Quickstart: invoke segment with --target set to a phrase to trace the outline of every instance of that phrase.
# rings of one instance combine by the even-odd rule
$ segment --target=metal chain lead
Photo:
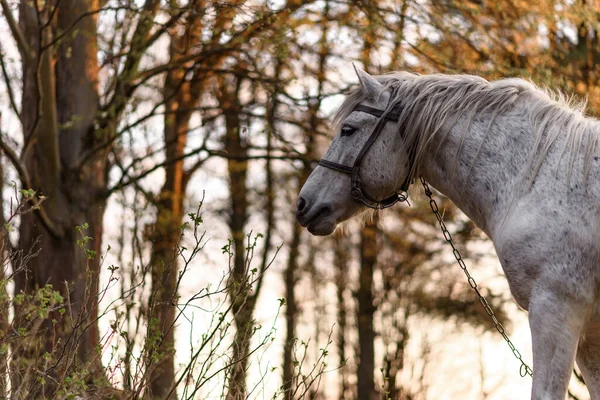
[[[425,190],[425,193],[429,199],[429,203],[432,210],[437,219],[445,240],[452,248],[454,257],[466,276],[471,287],[477,295],[482,305],[494,324],[495,327],[507,343],[513,354],[521,363],[519,372],[522,377],[528,375],[532,377],[533,373],[532,369],[524,362],[521,355],[507,335],[504,327],[499,321],[485,297],[481,293],[475,280],[468,271],[465,263],[460,253],[454,244],[453,239],[443,220],[436,202],[433,198],[432,192],[426,181],[421,177],[420,179]]]

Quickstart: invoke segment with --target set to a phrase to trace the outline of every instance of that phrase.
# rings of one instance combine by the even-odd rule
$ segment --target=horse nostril
[[[305,212],[305,209],[307,204],[304,198],[300,197],[299,198],[297,202],[297,212],[301,214]]]

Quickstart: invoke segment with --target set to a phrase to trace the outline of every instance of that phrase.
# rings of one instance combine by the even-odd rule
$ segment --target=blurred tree
[[[44,324],[45,333],[18,353],[13,364],[12,387],[21,387],[26,365],[46,352],[51,353],[60,351],[50,332],[56,330],[63,343],[69,343],[73,326],[82,333],[83,340],[68,350],[67,363],[60,364],[60,368],[76,360],[80,362],[84,360],[91,377],[99,379],[102,375],[99,357],[93,355],[99,342],[99,334],[95,322],[97,315],[95,300],[98,291],[97,282],[101,249],[102,217],[106,202],[104,194],[107,183],[108,150],[91,151],[111,134],[106,129],[99,129],[96,118],[100,110],[98,87],[97,14],[93,13],[100,5],[98,1],[84,2],[65,1],[56,3],[19,2],[19,24],[10,24],[13,36],[19,47],[22,63],[21,109],[16,110],[22,123],[23,145],[18,156],[5,143],[2,148],[10,158],[19,173],[22,188],[34,190],[47,198],[36,212],[23,215],[19,229],[19,251],[28,252],[35,245],[42,253],[29,264],[30,272],[15,276],[16,292],[33,293],[48,282],[73,304],[71,321],[61,326],[54,326],[49,319]],[[81,238],[74,228],[86,224],[90,227],[82,232],[91,239],[85,243],[86,253],[76,244]],[[95,276],[89,287],[77,283],[85,273]],[[15,310],[18,318],[26,318],[16,304]],[[7,19],[12,11],[5,5],[4,10]],[[79,18],[86,12],[90,17]],[[53,385],[49,379],[50,393]]]
[[[101,382],[104,376],[99,354],[98,309],[98,276],[100,271],[103,212],[109,195],[134,184],[157,206],[157,220],[153,229],[152,276],[154,285],[148,336],[158,340],[149,340],[147,351],[165,354],[148,379],[158,398],[173,380],[173,329],[176,267],[166,272],[165,267],[175,261],[173,250],[178,241],[186,185],[192,173],[201,166],[201,162],[184,171],[183,160],[200,152],[205,145],[184,152],[190,119],[203,92],[202,85],[209,73],[217,71],[225,56],[238,52],[242,46],[248,47],[250,38],[285,20],[304,3],[292,3],[277,9],[265,5],[244,8],[244,2],[214,5],[198,0],[183,3],[147,0],[140,6],[121,1],[61,2],[19,2],[18,23],[7,0],[2,0],[3,13],[21,55],[22,87],[13,89],[17,81],[8,75],[4,56],[0,57],[3,74],[12,110],[22,124],[23,144],[18,150],[5,141],[0,142],[3,151],[16,169],[24,189],[32,189],[45,199],[35,212],[24,215],[19,226],[19,249],[25,251],[36,245],[41,255],[31,261],[30,272],[16,276],[16,292],[31,293],[48,283],[70,303],[70,320],[46,321],[41,332],[32,332],[38,339],[16,353],[13,364],[13,387],[25,387],[25,364],[47,352],[53,354],[64,351],[61,363],[43,372],[55,376],[74,365],[86,374],[86,382]],[[123,134],[155,116],[164,105],[165,159],[148,168],[138,169],[154,152],[141,157],[126,152],[120,141]],[[233,190],[244,183],[237,166],[246,164],[239,134],[243,130],[236,123],[236,98],[221,97],[227,128],[226,147],[241,158],[232,161]],[[139,92],[153,87],[156,77],[165,76],[162,100],[153,104],[149,113],[132,114],[131,101],[140,101]],[[166,171],[166,180],[158,197],[142,189],[138,182],[163,165]],[[238,253],[244,251],[238,236],[245,220],[244,205],[235,200],[232,224]],[[167,34],[171,39],[169,58],[165,61],[148,56],[151,47]],[[233,80],[241,84],[243,78],[222,74],[220,92],[233,96],[228,84]],[[98,31],[98,15],[113,15],[113,29]],[[115,165],[121,172],[109,186],[108,174]],[[253,17],[240,23],[234,20],[240,10]],[[43,391],[52,394],[51,378]],[[15,93],[22,93],[21,106],[17,104]],[[208,154],[228,155],[217,150],[207,150]],[[84,275],[91,277],[88,285],[82,285]],[[25,318],[17,305],[17,320]],[[218,18],[212,20],[211,10],[217,10]],[[210,32],[209,40],[204,41],[204,32]],[[58,332],[58,336],[46,334],[49,330]],[[41,380],[27,383],[38,387]]]
[[[346,365],[348,361],[346,346],[347,346],[348,324],[348,309],[346,302],[345,294],[348,290],[348,286],[350,265],[350,244],[347,236],[341,230],[337,230],[334,234],[334,260],[336,273],[335,275],[337,314],[336,322],[338,326],[337,347],[340,368],[339,373],[339,399],[342,400],[355,396],[350,394],[351,390],[349,382],[350,371]]]
[[[164,126],[165,172],[165,179],[157,199],[151,199],[157,208],[157,213],[151,236],[152,247],[150,263],[151,267],[152,285],[148,308],[150,313],[146,343],[147,360],[151,372],[148,378],[148,394],[150,398],[165,399],[175,383],[175,346],[174,335],[178,297],[177,290],[179,253],[175,252],[179,245],[185,208],[186,189],[192,175],[203,163],[203,158],[188,169],[184,168],[184,162],[187,139],[187,135],[191,128],[190,121],[197,107],[204,89],[205,81],[202,68],[192,68],[185,64],[168,70],[164,81],[163,96],[165,110],[163,122]],[[176,63],[178,59],[191,57],[197,49],[204,21],[205,5],[203,1],[199,1],[190,11],[186,18],[176,22],[168,32],[170,40],[169,53],[169,60]],[[183,8],[176,0],[169,3],[171,16],[177,14]]]
[[[360,359],[357,372],[358,384],[358,399],[374,399],[378,397],[375,388],[375,341],[374,320],[376,309],[373,297],[373,276],[379,250],[377,240],[378,233],[377,224],[379,219],[377,213],[363,227],[360,234],[361,238],[360,245],[360,263],[359,286],[356,294],[358,306],[357,314],[359,355]]]

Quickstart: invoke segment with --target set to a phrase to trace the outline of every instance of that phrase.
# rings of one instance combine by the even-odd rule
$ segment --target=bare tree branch
[[[136,176],[130,177],[122,176],[120,181],[112,187],[106,190],[104,194],[107,198],[114,192],[122,189],[133,184],[149,175],[153,172],[169,164],[185,159],[203,152],[207,153],[207,158],[213,156],[219,157],[230,160],[246,161],[247,160],[275,160],[292,161],[297,160],[305,162],[319,162],[315,159],[308,159],[305,156],[292,154],[277,155],[269,154],[250,155],[243,157],[237,157],[230,154],[223,150],[212,150],[207,148],[203,145],[179,157],[158,163]],[[189,174],[197,169],[207,160],[201,159],[189,169],[185,172]],[[129,169],[126,166],[124,170]]]
[[[131,10],[131,7],[120,6],[118,7],[101,7],[97,9],[81,13],[70,25],[70,26],[54,36],[52,40],[47,43],[45,43],[41,50],[43,50],[52,46],[56,44],[73,30],[77,25],[80,21],[87,17],[90,17],[105,11],[119,11],[125,9]],[[52,11],[52,15],[57,11],[58,5],[56,5]]]
[[[15,113],[22,125],[21,115],[16,102],[14,92],[6,66],[4,58],[4,54],[0,45],[0,65],[5,82],[5,84],[9,98],[10,103],[14,113]]]
[[[26,168],[21,163],[19,158],[13,150],[9,147],[5,141],[0,138],[0,148],[10,161],[19,176],[21,183],[21,187],[28,189],[32,187],[29,175]],[[64,236],[64,231],[53,223],[43,207],[36,207],[35,211],[38,215],[43,224],[50,233],[52,235],[56,238],[60,238]]]
[[[109,100],[107,108],[112,108],[111,117],[115,118],[119,116],[127,103],[132,91],[131,84],[132,78],[136,75],[139,63],[148,45],[148,41],[155,17],[160,7],[160,0],[146,0],[135,30],[131,39],[129,52],[127,54],[122,71],[117,77],[113,97]]]
[[[35,59],[35,54],[29,46],[15,19],[9,6],[7,0],[0,0],[0,3],[12,34],[15,40],[20,51],[24,58],[23,62],[33,62]]]
[[[151,68],[140,72],[138,79],[138,86],[150,78],[174,68],[178,68],[183,64],[193,61],[198,64],[202,61],[209,59],[213,61],[212,57],[216,55],[223,56],[239,50],[241,45],[249,42],[250,38],[270,27],[269,22],[277,20],[283,25],[289,16],[296,10],[302,6],[312,2],[311,0],[306,2],[298,2],[286,7],[273,12],[264,14],[264,16],[254,21],[243,28],[240,29],[231,36],[227,43],[221,44],[217,42],[210,47],[203,50],[195,54],[193,53],[186,56],[178,58],[175,63],[168,63]]]

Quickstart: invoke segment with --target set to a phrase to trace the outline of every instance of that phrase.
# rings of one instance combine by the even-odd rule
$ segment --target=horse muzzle
[[[325,236],[331,234],[337,225],[337,220],[332,205],[327,203],[319,203],[312,204],[303,197],[299,197],[297,204],[296,218],[299,224],[307,229],[312,235]]]

